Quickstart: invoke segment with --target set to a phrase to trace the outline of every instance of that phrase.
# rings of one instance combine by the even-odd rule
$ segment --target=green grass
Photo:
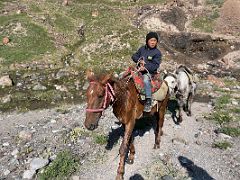
[[[192,25],[193,27],[198,29],[204,32],[209,32],[209,33],[213,32],[214,22],[220,15],[219,16],[219,12],[218,9],[214,9],[216,10],[213,10],[209,16],[207,16],[201,17],[201,16],[194,19],[192,23]]]
[[[240,128],[238,127],[224,127],[220,129],[220,132],[231,136],[233,137],[237,137],[240,136]]]
[[[70,151],[63,151],[58,154],[56,158],[50,165],[45,168],[43,173],[38,175],[40,180],[59,179],[64,179],[68,178],[71,174],[75,172],[79,166],[79,163]]]
[[[0,33],[0,39],[6,36],[10,39],[10,45],[4,45],[0,46],[0,57],[4,59],[3,64],[18,63],[25,62],[23,61],[31,60],[37,56],[42,55],[47,52],[52,52],[55,48],[51,38],[48,35],[47,31],[43,28],[31,22],[31,20],[23,14],[18,15],[6,16],[0,16],[0,23],[4,28]],[[13,31],[20,22],[22,28],[14,33]]]
[[[65,33],[67,32],[65,31],[73,31],[74,29],[74,22],[73,24],[72,19],[66,16],[64,16],[60,14],[56,14],[55,16],[56,18],[54,22],[55,23],[55,27],[57,27],[59,31],[61,31]]]
[[[206,0],[206,3],[210,5],[215,5],[219,7],[221,7],[223,4],[225,0]]]
[[[225,94],[217,98],[215,105],[215,106],[217,109],[221,109],[226,107],[226,105],[230,103],[231,97],[229,94]]]
[[[226,150],[227,148],[231,148],[232,146],[232,144],[230,142],[226,141],[222,141],[220,142],[221,141],[213,143],[212,147],[221,149]]]
[[[227,112],[219,111],[215,111],[217,112],[213,112],[210,116],[209,119],[213,120],[220,124],[220,125],[228,123],[233,119],[231,115]]]
[[[107,144],[108,138],[106,135],[98,134],[94,135],[93,134],[94,142],[101,145]]]

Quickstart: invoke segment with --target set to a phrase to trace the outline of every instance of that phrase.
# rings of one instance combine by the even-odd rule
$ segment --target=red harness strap
[[[102,102],[103,106],[101,108],[97,109],[93,109],[87,108],[86,111],[89,112],[93,112],[97,113],[98,112],[102,112],[108,107],[111,102],[114,102],[115,98],[114,99],[115,93],[113,87],[109,84],[111,83],[107,83],[105,87],[105,94],[103,104]],[[110,97],[110,101],[108,103],[108,97]],[[97,83],[93,81],[91,82],[89,83]]]

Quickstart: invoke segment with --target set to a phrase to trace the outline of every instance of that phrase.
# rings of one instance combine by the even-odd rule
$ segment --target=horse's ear
[[[86,72],[86,76],[89,81],[92,81],[94,78],[94,72],[93,71],[88,69]]]
[[[101,81],[102,84],[106,84],[111,78],[112,80],[112,73],[108,74],[106,74]]]

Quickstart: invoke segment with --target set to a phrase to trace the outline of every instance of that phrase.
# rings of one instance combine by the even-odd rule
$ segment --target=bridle
[[[87,108],[86,111],[89,112],[93,112],[95,113],[102,112],[108,107],[111,102],[114,102],[115,98],[115,93],[113,88],[110,83],[107,83],[105,86],[105,91],[104,100],[102,104],[103,104],[102,107],[98,108],[100,109],[95,109]],[[90,83],[96,83],[95,81],[91,81]],[[110,101],[108,101],[108,97],[110,97]]]

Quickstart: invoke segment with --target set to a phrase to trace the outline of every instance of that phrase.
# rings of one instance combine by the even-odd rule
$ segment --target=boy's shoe
[[[144,110],[142,111],[147,112],[151,112],[151,110],[152,106],[151,108],[152,100],[149,98],[147,98],[144,106]]]

